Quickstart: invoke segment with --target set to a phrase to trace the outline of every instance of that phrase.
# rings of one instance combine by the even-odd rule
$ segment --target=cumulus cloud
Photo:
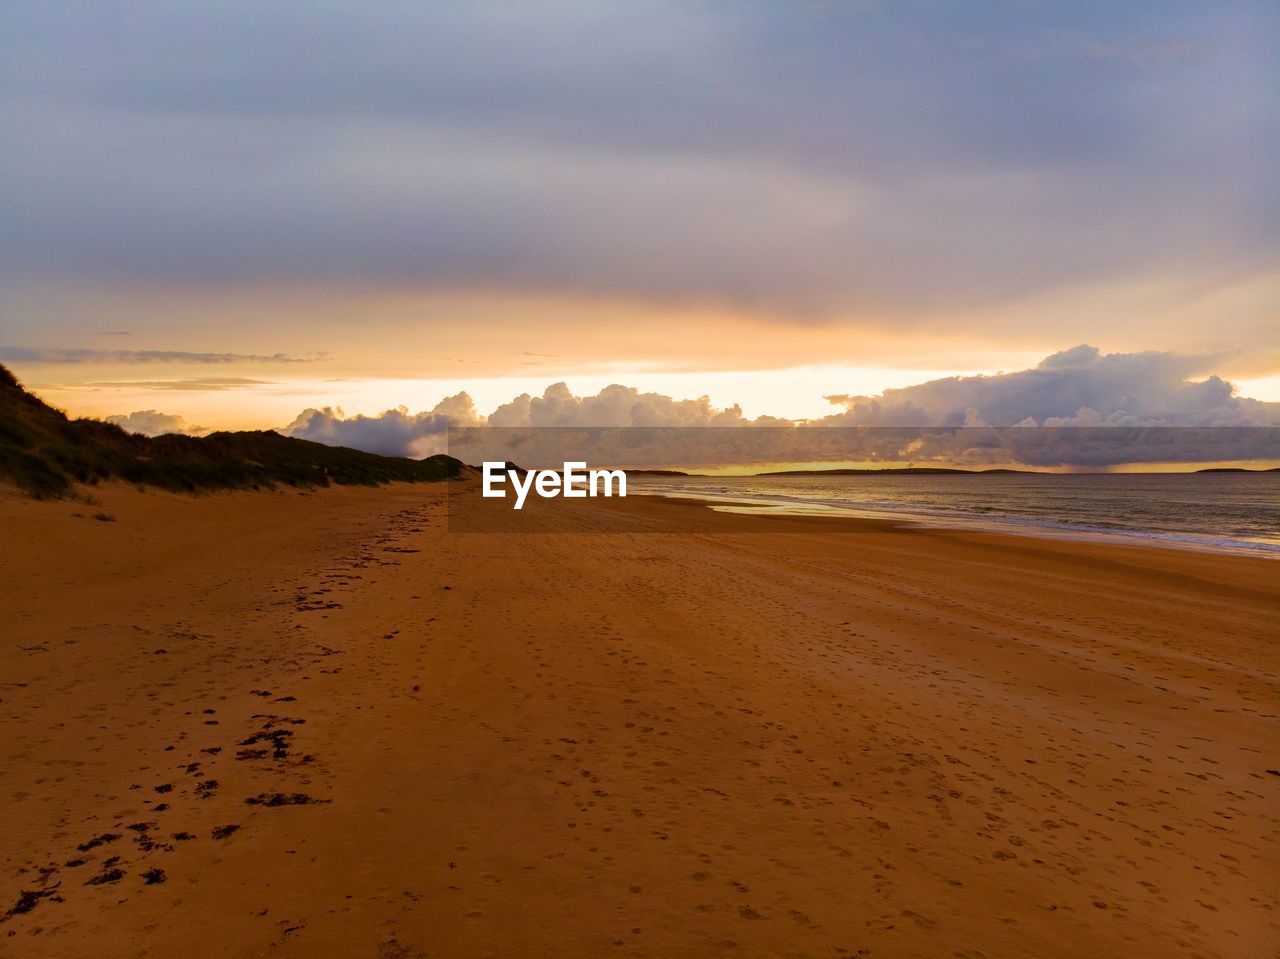
[[[1280,427],[1280,404],[1238,397],[1230,384],[1215,375],[1196,381],[1208,360],[1168,353],[1107,354],[1083,344],[1049,356],[1033,369],[987,376],[945,378],[869,396],[830,396],[844,411],[804,424],[769,416],[747,419],[737,405],[718,409],[707,397],[684,400],[614,384],[590,396],[575,396],[564,382],[549,386],[541,396],[522,394],[483,417],[465,392],[444,399],[431,410],[413,414],[403,407],[374,416],[347,417],[332,408],[307,410],[282,431],[288,435],[390,455],[421,456],[445,450],[451,427],[475,427],[455,455],[522,460],[534,464],[584,456],[621,465],[667,466],[852,460],[987,465],[1015,462],[1040,466],[1104,466],[1124,462],[1220,460],[1280,456],[1275,428]],[[1218,427],[1273,428],[1223,432]]]
[[[107,422],[117,425],[129,432],[151,436],[168,434],[201,435],[209,431],[203,427],[189,425],[183,417],[154,410],[143,410],[125,414],[110,415],[105,418]]]
[[[563,382],[548,387],[540,397],[523,393],[486,416],[480,415],[466,392],[446,398],[429,411],[412,414],[404,406],[375,416],[345,416],[339,408],[308,409],[280,431],[287,435],[335,445],[343,445],[387,455],[420,457],[445,450],[448,429],[455,427],[652,427],[784,425],[791,421],[770,417],[747,420],[737,405],[722,409],[713,406],[708,397],[685,400],[614,384],[592,396],[576,397]]]
[[[640,393],[637,389],[616,384],[608,386],[594,396],[578,397],[573,395],[566,384],[562,382],[548,387],[540,398],[523,394],[496,409],[488,418],[488,425],[505,427],[600,426],[735,426],[747,423],[738,404],[721,409],[713,407],[708,397],[680,400],[655,392]],[[767,417],[750,422],[758,425],[779,425],[789,421]]]
[[[279,431],[286,435],[332,445],[350,447],[388,456],[403,456],[420,458],[444,451],[449,427],[481,425],[482,420],[476,413],[471,397],[464,392],[444,399],[429,411],[412,414],[403,406],[375,416],[359,415],[347,418],[341,410],[329,407],[304,410],[291,424]]]
[[[836,426],[1255,426],[1280,425],[1280,405],[1236,396],[1232,385],[1215,375],[1196,382],[1188,378],[1205,369],[1207,358],[1160,352],[1106,354],[1087,344],[1048,356],[1033,369],[997,375],[943,378],[904,388],[887,390],[877,396],[835,395],[826,398],[845,409],[815,422],[819,425]]]

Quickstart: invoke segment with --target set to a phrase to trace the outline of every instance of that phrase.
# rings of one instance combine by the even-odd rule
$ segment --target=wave
[[[1280,558],[1280,510],[1274,481],[1241,490],[1240,484],[1224,492],[1222,482],[1199,476],[1191,488],[1185,476],[1167,480],[1148,476],[1121,478],[1113,475],[1100,482],[1087,476],[1056,477],[1046,482],[1021,481],[998,488],[986,479],[981,489],[959,490],[936,484],[922,490],[920,478],[911,477],[887,490],[885,478],[878,478],[879,489],[868,489],[866,482],[841,485],[825,481],[788,489],[746,478],[737,483],[669,481],[633,484],[633,492],[709,500],[719,509],[760,515],[762,505],[771,513],[840,515],[896,520],[929,527],[960,528],[1074,539],[1103,539]]]

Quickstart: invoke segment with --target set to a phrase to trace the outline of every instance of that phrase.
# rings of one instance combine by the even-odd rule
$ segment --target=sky
[[[1280,7],[1271,2],[767,2],[177,3],[4,2],[0,26],[0,359],[45,398],[76,415],[113,416],[140,429],[286,428],[319,436],[322,423],[434,412],[463,421],[564,390],[601,415],[635,422],[670,400],[741,418],[960,417],[1008,393],[990,415],[1005,420],[1273,424],[1280,393],[1280,200],[1274,159],[1280,154]],[[1092,389],[1118,369],[1127,380]]]

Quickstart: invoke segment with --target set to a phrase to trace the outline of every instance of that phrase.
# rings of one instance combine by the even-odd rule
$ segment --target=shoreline
[[[1196,534],[1100,527],[1053,520],[1037,521],[1010,515],[981,517],[957,512],[951,513],[904,507],[899,509],[866,507],[861,505],[759,494],[718,494],[635,488],[628,495],[697,501],[717,511],[759,518],[766,516],[804,516],[838,521],[857,520],[874,520],[900,523],[920,528],[964,530],[1044,539],[1177,549],[1224,555],[1238,555],[1280,560],[1280,545],[1252,540],[1200,536]]]

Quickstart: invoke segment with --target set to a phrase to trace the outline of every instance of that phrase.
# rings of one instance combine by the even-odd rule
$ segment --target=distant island
[[[979,470],[933,467],[907,467],[903,468],[853,468],[775,471],[753,474],[760,477],[792,476],[911,475],[1004,475],[1009,474],[1032,475],[1044,475],[1043,471],[998,468]]]
[[[1058,475],[1049,471],[1008,468],[972,469],[937,467],[886,467],[875,468],[798,469],[712,477],[712,474],[686,472],[677,470],[657,469],[626,469],[628,476],[646,476],[690,478],[746,478],[800,476],[870,476],[893,475]],[[1254,469],[1239,467],[1210,467],[1187,472],[1199,474],[1234,473],[1280,473],[1280,467]],[[1103,472],[1088,475],[1112,475]],[[1082,475],[1077,471],[1072,475]]]
[[[1263,469],[1254,469],[1239,467],[1216,467],[1214,468],[1205,468],[1194,471],[1197,473],[1273,473],[1280,472],[1280,467],[1276,467]]]
[[[948,475],[952,474],[981,475],[1015,474],[1042,475],[1042,471],[997,468],[982,470],[972,470],[956,468],[907,467],[903,468],[860,468],[804,469],[762,472],[751,474],[728,474],[724,476],[667,469],[626,469],[627,476],[644,476],[694,478],[743,478],[789,476],[891,475]]]

